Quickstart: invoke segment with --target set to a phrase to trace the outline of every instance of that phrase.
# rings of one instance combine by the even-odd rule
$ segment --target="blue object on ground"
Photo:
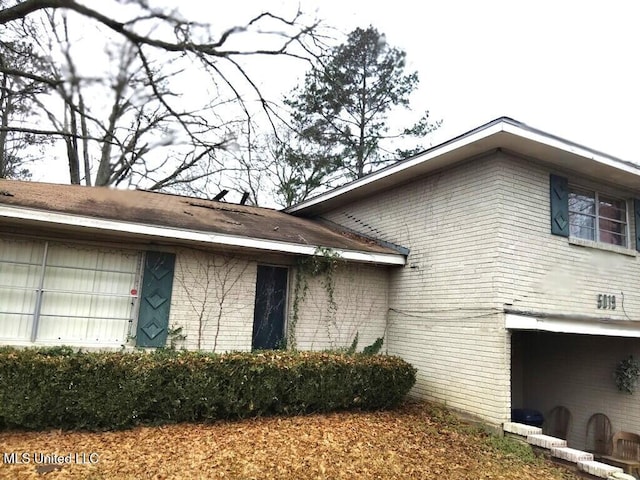
[[[544,421],[544,417],[540,411],[532,409],[519,408],[517,409],[512,409],[511,421],[528,425],[539,427],[541,427]]]

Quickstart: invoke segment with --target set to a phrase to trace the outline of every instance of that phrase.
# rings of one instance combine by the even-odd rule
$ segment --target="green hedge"
[[[65,347],[51,349],[24,349],[0,348],[0,428],[46,429],[51,428],[100,430],[124,428],[140,424],[158,424],[188,421],[192,422],[275,414],[298,414],[348,409],[381,409],[393,407],[400,402],[415,382],[415,368],[397,357],[353,355],[318,352],[275,352],[215,354],[166,350],[153,353],[137,352],[103,352],[97,353],[77,352]]]

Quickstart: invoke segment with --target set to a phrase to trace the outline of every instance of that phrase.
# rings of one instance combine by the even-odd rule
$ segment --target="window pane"
[[[622,200],[611,199],[601,196],[599,200],[599,216],[609,219],[617,220],[621,222],[626,222],[626,203]]]
[[[596,215],[595,206],[595,194],[587,192],[572,191],[569,195],[569,211],[581,214]]]
[[[586,190],[572,188],[569,197],[569,212],[570,236],[617,245],[627,246],[627,223],[626,201],[602,195]]]
[[[604,219],[601,218],[599,222],[599,233],[600,241],[606,243],[623,246],[626,246],[626,224]]]
[[[599,222],[600,232],[610,232],[615,233],[619,235],[625,235],[626,231],[626,225],[623,223],[613,221],[604,219],[601,218]]]
[[[587,215],[576,214],[570,213],[570,236],[591,240],[595,240],[595,217]]]
[[[626,246],[626,236],[618,234],[611,232],[600,230],[600,241],[605,243],[622,246]]]

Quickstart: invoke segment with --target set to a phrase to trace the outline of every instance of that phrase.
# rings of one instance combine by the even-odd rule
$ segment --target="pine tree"
[[[306,75],[303,85],[295,89],[285,101],[291,110],[293,128],[297,131],[301,142],[314,146],[316,151],[327,157],[323,164],[329,177],[347,179],[359,178],[381,166],[396,161],[420,150],[419,142],[407,150],[389,148],[393,141],[410,137],[423,137],[439,126],[440,122],[430,123],[428,111],[413,126],[392,131],[387,122],[388,113],[396,107],[409,107],[409,97],[418,85],[418,72],[405,73],[406,55],[404,51],[388,45],[384,35],[371,26],[365,30],[358,28],[349,34],[346,42],[334,48],[326,58]],[[309,158],[308,154],[304,156],[289,155],[287,161],[293,161],[298,157]]]

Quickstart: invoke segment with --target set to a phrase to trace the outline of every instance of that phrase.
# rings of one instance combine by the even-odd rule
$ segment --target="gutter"
[[[563,314],[521,310],[505,306],[505,328],[511,330],[518,330],[541,331],[560,333],[610,336],[640,338],[640,321],[593,315],[577,314]]]
[[[505,118],[502,117],[444,142],[414,156],[393,164],[339,187],[283,209],[284,213],[296,214],[325,201],[345,194],[359,188],[415,166],[480,139],[502,131]]]
[[[394,175],[496,134],[503,132],[566,152],[588,159],[598,163],[633,175],[640,176],[640,168],[634,163],[617,158],[531,127],[508,117],[501,117],[444,142],[414,156],[403,160],[371,173],[359,179],[286,208],[282,211],[286,213],[302,215],[307,210],[318,205]]]
[[[308,245],[227,234],[222,234],[191,230],[186,230],[170,227],[163,227],[67,214],[0,205],[0,218],[6,218],[39,222],[45,224],[94,229],[113,232],[147,236],[160,239],[170,239],[233,247],[247,248],[257,250],[311,256],[319,255],[318,248],[328,246],[322,245]],[[406,264],[406,257],[401,254],[368,252],[359,250],[354,250],[329,247],[343,259],[367,263],[402,266]]]

